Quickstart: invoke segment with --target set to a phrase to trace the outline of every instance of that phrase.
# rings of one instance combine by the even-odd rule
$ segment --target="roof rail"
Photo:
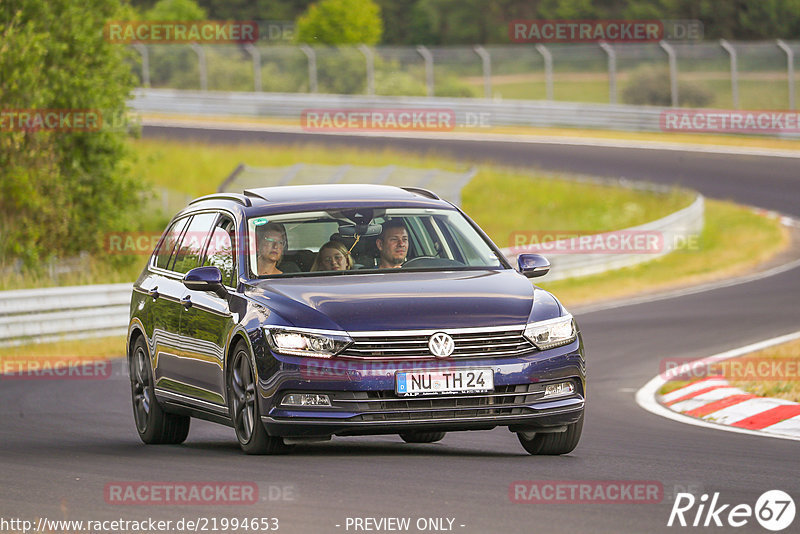
[[[206,195],[195,199],[189,202],[189,206],[207,200],[228,200],[237,202],[249,208],[252,204],[250,199],[244,195],[236,193],[214,193],[212,194]]]
[[[440,197],[431,191],[426,189],[414,187],[402,187],[402,189],[412,193],[418,194],[432,199],[440,200]]]

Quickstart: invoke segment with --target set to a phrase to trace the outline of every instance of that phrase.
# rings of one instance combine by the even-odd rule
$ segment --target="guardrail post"
[[[300,46],[300,50],[306,55],[308,61],[309,81],[309,93],[317,93],[318,89],[316,55],[314,50],[309,46],[304,44]]]
[[[670,81],[671,105],[673,107],[678,107],[679,103],[678,84],[677,60],[674,48],[664,41],[663,40],[658,43],[668,56],[669,65]]]
[[[734,47],[725,39],[720,39],[720,45],[730,54],[730,62],[731,84],[733,105],[735,109],[739,109],[738,78],[738,74],[737,55]]]
[[[424,45],[419,45],[416,49],[418,53],[422,56],[425,62],[426,84],[426,88],[427,96],[430,97],[434,96],[434,72],[433,57],[429,50]]]
[[[795,90],[794,67],[794,52],[783,40],[779,39],[776,42],[777,46],[785,52],[787,57],[787,71],[789,95],[789,109],[795,109]]]
[[[358,46],[358,50],[365,56],[366,68],[367,95],[375,96],[374,71],[374,52],[367,46],[363,44]]]
[[[261,64],[261,59],[260,52],[257,47],[256,47],[250,43],[244,45],[245,50],[250,54],[253,62],[254,90],[256,92],[262,92]]]
[[[142,59],[142,79],[143,87],[150,87],[149,57],[149,52],[146,46],[140,43],[136,43],[138,44],[133,44],[133,48],[137,50],[140,54]]]
[[[542,44],[536,44],[535,48],[542,56],[544,60],[546,88],[546,100],[553,100],[553,78],[552,55],[548,49]]]
[[[616,54],[612,46],[605,42],[600,42],[599,45],[606,53],[608,57],[609,92],[609,104],[617,104],[616,63]]]
[[[206,92],[208,89],[207,71],[206,64],[206,56],[203,47],[196,43],[193,43],[189,46],[194,50],[198,57],[198,61],[200,74],[201,89]]]
[[[482,45],[475,45],[474,50],[482,60],[482,68],[484,80],[484,97],[490,100],[492,91],[491,82],[491,57],[488,51]]]

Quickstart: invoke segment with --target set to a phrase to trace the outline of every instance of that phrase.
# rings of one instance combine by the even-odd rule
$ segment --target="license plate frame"
[[[492,368],[466,368],[462,369],[440,369],[404,370],[395,372],[395,395],[402,397],[433,396],[479,393],[488,393],[494,391],[494,376]],[[425,377],[430,386],[425,388]],[[455,378],[460,375],[460,381]],[[460,387],[455,386],[460,383]]]

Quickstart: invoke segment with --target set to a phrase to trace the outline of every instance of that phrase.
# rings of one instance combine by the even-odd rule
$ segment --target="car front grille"
[[[349,420],[366,422],[383,421],[401,421],[453,419],[517,415],[531,413],[531,409],[526,406],[542,399],[544,392],[544,386],[540,384],[498,386],[494,392],[481,394],[433,397],[396,397],[392,391],[340,392],[332,394],[332,404],[336,408],[361,414]]]
[[[450,358],[504,357],[521,355],[536,348],[524,337],[522,328],[509,327],[509,329],[474,332],[450,332],[455,348]],[[369,335],[357,334],[351,336],[355,342],[339,355],[345,357],[364,359],[430,359],[434,357],[428,347],[430,334],[384,335],[370,333]]]

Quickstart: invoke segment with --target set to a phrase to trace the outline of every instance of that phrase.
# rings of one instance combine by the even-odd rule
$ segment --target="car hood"
[[[503,270],[428,272],[408,272],[272,279],[253,282],[246,294],[269,308],[289,324],[300,327],[357,331],[427,329],[520,325],[528,322],[534,300],[534,288],[528,279],[509,269]]]

